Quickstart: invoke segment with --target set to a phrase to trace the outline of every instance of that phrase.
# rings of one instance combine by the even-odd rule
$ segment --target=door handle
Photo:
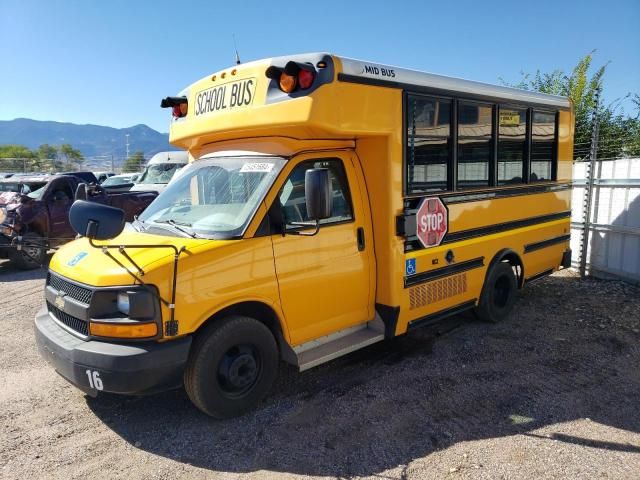
[[[362,252],[365,248],[365,235],[364,228],[362,227],[358,227],[357,232],[357,240],[358,250]]]

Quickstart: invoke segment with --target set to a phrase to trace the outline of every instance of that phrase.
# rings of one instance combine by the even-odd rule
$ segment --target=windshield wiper
[[[180,227],[179,225],[190,227],[193,225],[185,222],[177,222],[171,218],[166,220],[155,220],[154,223],[164,223],[168,224],[172,226],[177,230],[184,233],[192,238],[202,238],[194,232],[191,232],[185,229]]]
[[[138,232],[143,232],[147,229],[146,228],[143,221],[138,218],[138,215],[134,215],[132,225]]]

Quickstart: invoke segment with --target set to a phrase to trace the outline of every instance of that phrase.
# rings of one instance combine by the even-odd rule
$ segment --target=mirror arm
[[[314,232],[309,232],[300,231],[286,232],[289,234],[304,236],[315,236],[319,231],[320,224],[318,219],[312,222],[291,222],[291,225],[297,226],[310,227],[314,227]]]
[[[93,247],[92,239],[96,236],[97,232],[98,223],[94,220],[90,220],[87,222],[87,226],[85,234],[86,237],[89,238],[90,243]]]

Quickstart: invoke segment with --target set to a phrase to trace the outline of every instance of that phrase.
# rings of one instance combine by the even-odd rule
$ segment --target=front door
[[[293,346],[371,320],[374,314],[373,301],[373,266],[372,233],[368,230],[371,224],[365,214],[357,173],[349,154],[341,153],[333,156],[304,155],[290,161],[285,172],[286,177],[274,201],[274,208],[281,208],[285,234],[277,233],[272,236],[275,264],[282,306]],[[318,167],[328,168],[332,184],[333,202],[331,217],[321,221],[319,232],[314,236],[296,235],[301,231],[309,234],[313,229],[301,230],[291,222],[309,221],[306,212],[304,183],[306,170]]]
[[[66,178],[59,178],[52,181],[44,195],[43,199],[47,206],[49,214],[49,237],[51,245],[63,244],[65,240],[72,239],[75,233],[71,227],[69,220],[69,213],[70,207],[73,201],[73,189],[69,182]]]

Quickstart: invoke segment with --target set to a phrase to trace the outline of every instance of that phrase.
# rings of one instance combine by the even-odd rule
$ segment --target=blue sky
[[[162,1],[0,0],[0,57],[3,62],[0,77],[0,120],[18,117],[106,125],[119,128],[144,123],[160,131],[168,131],[168,111],[159,109],[160,98],[174,94],[198,78],[233,64],[233,33],[243,61],[291,53],[326,51],[357,58],[487,82],[518,81],[520,71],[571,69],[580,57],[596,48],[595,65],[610,62],[606,76],[605,98],[610,101],[631,91],[640,92],[640,0],[527,1],[346,1],[266,2],[239,0],[227,1]]]

